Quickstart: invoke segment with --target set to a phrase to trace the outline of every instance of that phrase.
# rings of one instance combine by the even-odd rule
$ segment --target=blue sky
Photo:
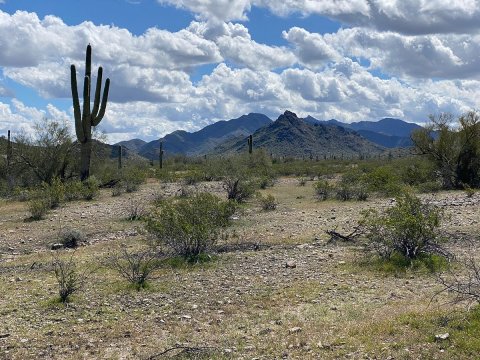
[[[100,128],[106,132],[110,142],[139,137],[150,141],[177,129],[196,130],[214,121],[238,117],[249,112],[262,112],[274,119],[286,109],[323,119],[335,118],[346,122],[394,117],[420,123],[426,120],[429,114],[446,111],[458,114],[479,107],[480,40],[478,18],[480,7],[478,0],[451,1],[443,0],[292,0],[285,2],[270,0],[41,0],[0,0],[0,135],[8,130],[30,132],[34,123],[43,117],[61,119],[72,122],[69,76],[69,64],[75,63],[81,78],[86,44],[92,43],[94,67],[101,65],[112,81],[110,101]]]

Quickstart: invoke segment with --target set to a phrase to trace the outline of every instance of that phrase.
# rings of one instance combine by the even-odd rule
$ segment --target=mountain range
[[[122,145],[126,150],[152,160],[158,159],[160,142],[162,142],[165,155],[180,154],[191,156],[199,156],[205,154],[224,154],[247,151],[247,136],[253,134],[254,148],[264,148],[270,153],[280,156],[291,156],[295,157],[312,156],[344,155],[349,156],[363,154],[371,154],[383,152],[386,148],[405,147],[412,146],[410,134],[421,126],[413,123],[409,123],[399,119],[385,118],[377,122],[365,121],[350,123],[344,123],[334,119],[323,121],[309,116],[303,119],[298,117],[290,111],[286,111],[275,122],[263,114],[251,113],[232,120],[216,122],[196,132],[191,133],[183,130],[179,130],[167,135],[160,139],[149,142],[138,139],[120,142],[114,145]]]

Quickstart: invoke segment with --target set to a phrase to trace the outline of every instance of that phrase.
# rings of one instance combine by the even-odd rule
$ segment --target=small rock
[[[294,261],[290,260],[286,262],[285,267],[288,268],[296,268],[296,263]]]
[[[183,315],[182,314],[181,319],[186,319],[187,320],[191,319],[191,316],[189,315]]]
[[[300,327],[294,327],[289,329],[289,333],[292,334],[298,333],[302,331],[302,328]]]
[[[226,348],[228,349],[224,349],[224,353],[229,354],[230,354],[234,351],[232,349]]]
[[[62,248],[63,248],[63,244],[59,243],[56,243],[52,244],[50,248],[52,249],[50,250],[58,250]]]
[[[436,341],[440,341],[447,340],[449,337],[450,336],[449,333],[445,333],[443,334],[439,334],[435,335],[435,339]]]

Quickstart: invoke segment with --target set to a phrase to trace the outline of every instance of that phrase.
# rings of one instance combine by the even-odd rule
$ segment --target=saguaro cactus
[[[119,145],[118,148],[118,169],[122,169],[122,155],[123,157],[122,145]]]
[[[11,135],[10,129],[9,131],[8,129],[7,136],[7,151],[6,155],[8,157],[6,158],[7,164],[7,171],[9,171],[11,162],[12,154]]]
[[[252,154],[253,150],[253,135],[249,135],[248,140],[248,145],[249,153]]]
[[[93,110],[90,109],[91,72],[91,56],[92,50],[89,43],[86,50],[86,62],[83,95],[83,113],[81,111],[77,87],[76,70],[75,65],[71,64],[71,87],[74,111],[76,136],[81,145],[81,156],[80,177],[82,181],[89,177],[90,164],[92,145],[92,128],[98,125],[104,116],[107,104],[110,79],[106,78],[101,104],[100,103],[100,96],[102,84],[102,77],[103,71],[102,66],[98,68],[97,80],[94,98]]]
[[[159,157],[159,165],[161,170],[163,167],[163,157],[164,153],[163,148],[163,142],[160,142]]]

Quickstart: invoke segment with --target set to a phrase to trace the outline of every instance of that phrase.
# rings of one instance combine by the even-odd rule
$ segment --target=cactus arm
[[[91,136],[91,132],[90,128],[91,128],[90,105],[90,85],[89,87],[90,80],[86,75],[84,79],[84,84],[83,97],[84,99],[83,106],[82,125],[86,140],[87,140],[92,137]]]
[[[91,57],[92,51],[91,46],[89,43],[86,50],[86,63],[85,72],[85,76],[91,79]],[[89,93],[90,91],[90,82],[89,84]]]
[[[110,80],[111,79],[107,78],[105,84],[102,100],[100,110],[98,114],[95,118],[92,119],[92,124],[93,126],[97,126],[103,118],[106,110],[106,105],[107,105],[110,82]]]
[[[103,70],[100,66],[98,70],[97,80],[94,98],[94,104],[92,112],[92,119],[96,119],[96,118],[98,114],[100,103],[100,99],[101,87]]]
[[[71,87],[73,103],[75,123],[75,129],[78,140],[83,143],[86,139],[82,123],[81,113],[78,92],[76,73],[75,65],[71,65]]]

